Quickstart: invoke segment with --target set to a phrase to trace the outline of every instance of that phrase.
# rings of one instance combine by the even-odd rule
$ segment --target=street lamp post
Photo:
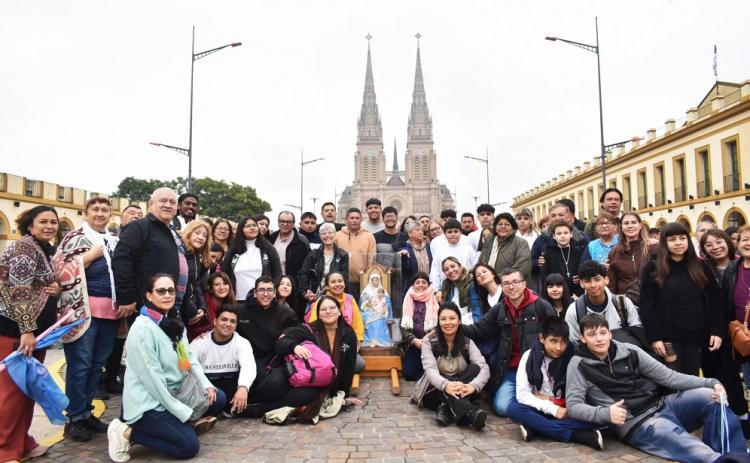
[[[310,198],[313,202],[313,213],[316,209],[316,203],[319,198],[320,197],[312,197]]]
[[[325,158],[323,157],[310,160],[304,162],[304,153],[301,149],[300,164],[300,210],[302,213],[304,208],[303,206],[304,202],[303,202],[304,168],[306,165],[311,164],[315,162],[324,160]]]
[[[188,178],[187,191],[192,192],[193,183],[192,180],[192,153],[193,114],[194,62],[211,54],[228,47],[234,47],[241,46],[242,42],[235,42],[201,52],[195,54],[195,28],[193,25],[192,34],[191,63],[190,92],[190,103],[189,126],[189,141],[187,149],[159,143],[150,143],[153,145],[167,147],[187,156],[188,158]]]
[[[603,133],[603,109],[601,83],[600,50],[598,35],[598,17],[595,17],[595,23],[596,45],[591,45],[551,36],[546,37],[546,40],[553,41],[561,41],[593,53],[597,55],[597,68],[598,90],[599,108],[600,130],[600,150],[602,178],[602,182],[603,188],[606,188],[607,183],[606,182],[605,147]]]
[[[486,177],[487,199],[487,203],[490,204],[490,193],[489,170],[489,160],[488,147],[486,147],[486,151],[484,159],[478,157],[470,156],[466,155],[465,158],[470,159],[484,163],[486,168]]]

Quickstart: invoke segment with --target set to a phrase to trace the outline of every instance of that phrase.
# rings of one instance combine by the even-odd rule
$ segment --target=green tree
[[[271,209],[270,204],[258,197],[254,188],[232,182],[228,183],[221,180],[206,178],[193,178],[193,193],[199,197],[199,214],[217,218],[221,217],[237,222],[244,217],[263,213]],[[179,194],[186,191],[186,179],[182,177],[169,181],[138,179],[131,177],[126,177],[120,184],[114,195],[142,201],[147,200],[153,190],[163,185],[172,188]]]

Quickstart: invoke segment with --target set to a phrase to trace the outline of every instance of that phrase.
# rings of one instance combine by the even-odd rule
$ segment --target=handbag
[[[744,357],[750,356],[750,332],[748,329],[748,315],[750,312],[750,300],[745,309],[745,314],[743,323],[737,320],[730,321],[728,328],[731,344],[734,350]]]
[[[202,417],[208,410],[210,406],[208,393],[201,386],[193,371],[191,369],[181,382],[179,390],[175,391],[170,391],[174,398],[191,408],[193,412],[188,421],[194,421]]]
[[[289,383],[291,387],[306,387],[321,388],[330,386],[333,382],[336,376],[336,368],[333,363],[331,357],[314,343],[309,341],[303,341],[300,345],[305,347],[310,351],[311,355],[309,359],[303,359],[295,354],[289,354],[285,356],[285,366],[289,375]]]

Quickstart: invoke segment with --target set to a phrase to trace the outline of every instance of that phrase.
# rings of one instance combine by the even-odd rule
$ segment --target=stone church
[[[381,120],[377,106],[368,35],[367,63],[362,107],[358,122],[357,149],[354,156],[355,179],[352,185],[345,188],[338,203],[339,220],[344,221],[346,210],[351,207],[361,208],[364,216],[365,201],[372,197],[380,199],[384,207],[393,205],[398,211],[401,218],[409,215],[438,217],[441,210],[455,207],[453,198],[448,188],[437,180],[436,152],[434,148],[431,117],[426,101],[419,44],[417,48],[413,95],[410,114],[408,120],[405,160],[405,170],[400,170],[394,140],[393,165],[391,170],[386,170],[386,158],[383,141]]]

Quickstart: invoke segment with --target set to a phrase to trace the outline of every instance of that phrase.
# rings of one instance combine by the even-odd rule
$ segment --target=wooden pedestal
[[[365,361],[365,370],[361,373],[365,377],[390,377],[392,393],[397,396],[400,392],[400,386],[399,377],[402,367],[400,354],[397,348],[363,347],[360,350],[360,354]],[[355,374],[352,384],[351,393],[355,396],[358,392],[360,379],[359,374]]]

